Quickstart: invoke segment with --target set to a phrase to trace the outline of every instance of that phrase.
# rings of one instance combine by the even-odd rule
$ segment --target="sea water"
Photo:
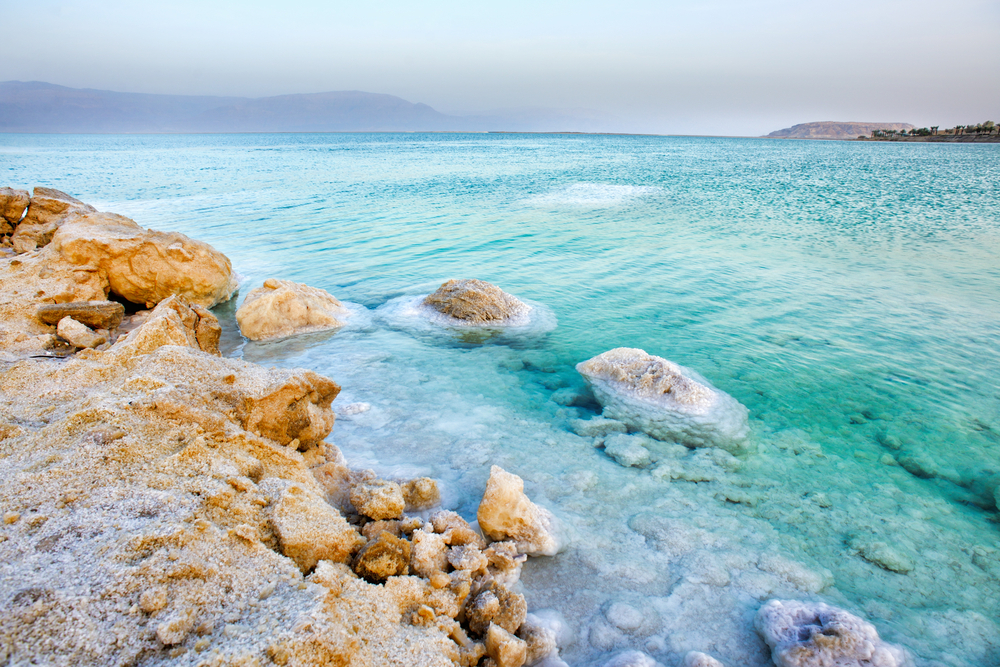
[[[0,136],[0,186],[52,186],[152,228],[179,231],[212,244],[229,256],[241,278],[241,296],[215,310],[225,326],[224,351],[260,364],[310,368],[342,384],[341,415],[330,438],[353,464],[389,476],[428,475],[440,480],[445,504],[472,520],[492,463],[522,476],[529,496],[558,515],[567,545],[556,557],[531,559],[521,578],[530,609],[562,618],[561,656],[570,665],[601,665],[625,650],[643,651],[664,666],[678,665],[688,650],[708,652],[731,666],[770,665],[769,652],[751,625],[759,606],[770,597],[823,600],[874,622],[884,639],[904,645],[918,665],[1000,665],[1000,525],[994,496],[1000,478],[1000,146],[570,135],[289,134],[211,136]],[[601,439],[576,435],[572,420],[594,418],[601,411],[573,366],[621,345],[640,348],[695,370],[749,409],[753,452],[737,458],[716,450],[656,444],[647,467],[624,467],[604,451]],[[383,307],[428,293],[450,278],[480,278],[549,310],[553,326],[497,337],[402,327]],[[335,334],[310,334],[267,344],[240,339],[232,316],[243,295],[270,277],[306,282],[359,307],[357,323]]]

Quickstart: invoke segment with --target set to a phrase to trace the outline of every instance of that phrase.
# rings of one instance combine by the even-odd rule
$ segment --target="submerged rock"
[[[821,603],[775,600],[770,600],[759,609],[754,622],[755,628],[772,650],[772,658],[778,667],[901,667],[907,663],[906,653],[899,647],[882,641],[873,625],[841,609]]]
[[[337,299],[324,290],[286,280],[267,279],[261,287],[251,291],[235,315],[242,335],[251,340],[263,340],[342,327],[349,312]]]
[[[475,279],[450,280],[441,285],[436,291],[425,298],[423,303],[445,315],[472,324],[502,324],[525,314],[530,310],[529,306],[491,283]]]
[[[530,555],[554,555],[560,549],[555,533],[555,517],[547,510],[531,502],[523,492],[523,482],[521,478],[494,465],[491,470],[485,493],[479,506],[477,516],[480,527],[487,536],[494,540],[513,540],[521,552]]]
[[[714,388],[693,372],[664,359],[633,348],[616,348],[577,365],[577,369],[590,385],[599,402],[604,406],[604,416],[627,424],[660,440],[676,441],[691,447],[719,447],[733,453],[745,451],[749,430],[747,409],[730,396]]]
[[[696,651],[690,651],[685,655],[683,667],[725,667],[722,662],[704,653]]]

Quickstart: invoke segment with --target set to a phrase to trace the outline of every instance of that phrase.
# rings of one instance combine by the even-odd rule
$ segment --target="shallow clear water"
[[[866,616],[887,639],[906,645],[919,665],[1000,665],[1000,526],[993,496],[1000,474],[1000,147],[558,135],[357,135],[113,136],[0,136],[0,186],[53,186],[152,228],[180,231],[216,245],[244,278],[243,294],[271,276],[305,282],[372,311],[369,323],[351,330],[257,345],[228,336],[230,352],[259,363],[307,367],[329,375],[344,387],[339,403],[368,402],[372,410],[339,420],[331,438],[353,463],[387,474],[431,474],[444,483],[447,503],[472,519],[492,462],[523,476],[529,494],[560,516],[570,543],[558,557],[532,560],[523,575],[530,608],[558,610],[570,627],[561,655],[572,665],[601,664],[617,651],[637,648],[672,666],[689,650],[707,651],[731,665],[769,665],[768,653],[751,626],[760,601],[776,596],[822,599]],[[696,370],[748,407],[756,450],[738,466],[700,451],[657,450],[658,466],[626,469],[569,428],[569,420],[595,415],[574,364],[618,346],[639,347]],[[551,333],[480,342],[395,328],[375,309],[395,297],[429,293],[446,278],[480,277],[552,310],[559,324]],[[908,573],[893,572],[865,558],[879,541],[914,564]],[[552,401],[553,393],[581,393],[575,408]],[[232,321],[233,303],[217,312]]]

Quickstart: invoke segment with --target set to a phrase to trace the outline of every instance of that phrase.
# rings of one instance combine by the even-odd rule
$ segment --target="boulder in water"
[[[469,324],[505,324],[531,311],[529,306],[491,283],[475,279],[449,280],[424,299],[424,304],[443,314]]]
[[[881,640],[874,626],[844,610],[821,603],[795,601],[771,600],[760,608],[754,622],[755,628],[772,650],[772,659],[778,667],[900,667],[906,663],[906,654],[901,648]]]
[[[250,340],[263,340],[342,327],[348,312],[337,299],[324,290],[286,280],[267,279],[262,287],[251,291],[236,314],[241,333]]]
[[[513,540],[521,552],[530,555],[554,555],[560,549],[555,534],[555,518],[549,511],[531,502],[523,491],[523,482],[521,478],[493,465],[485,492],[477,513],[478,523],[485,534],[493,540]]]
[[[749,430],[747,409],[730,396],[714,388],[705,380],[692,371],[664,359],[633,348],[616,348],[577,365],[577,369],[590,385],[597,399],[604,407],[603,416],[623,422],[660,440],[679,442],[689,447],[718,447],[735,454],[744,451]]]

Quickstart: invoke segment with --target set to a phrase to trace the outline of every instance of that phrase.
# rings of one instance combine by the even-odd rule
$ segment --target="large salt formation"
[[[441,285],[438,289],[423,300],[423,304],[459,323],[471,325],[489,325],[522,324],[531,309],[528,305],[492,284],[478,279],[450,280]]]
[[[63,665],[150,664],[372,666],[395,664],[418,667],[485,664],[513,667],[541,662],[555,652],[555,633],[526,614],[525,598],[512,590],[526,557],[515,536],[490,543],[455,512],[406,514],[431,509],[441,499],[433,479],[383,480],[370,471],[350,470],[337,448],[324,442],[336,420],[331,406],[341,387],[310,371],[269,369],[218,355],[219,322],[205,307],[228,289],[229,261],[207,246],[184,239],[160,251],[216,258],[225,271],[202,293],[160,297],[154,309],[126,317],[119,302],[46,302],[49,284],[67,286],[64,260],[56,245],[84,220],[62,220],[48,245],[0,259],[4,307],[15,314],[0,342],[0,567],[0,663]],[[83,283],[123,272],[97,244],[92,262],[77,254]],[[147,239],[119,258],[124,265],[151,257],[142,250],[162,237],[130,222],[111,225]],[[25,354],[24,341],[58,344],[67,358]],[[526,498],[513,524],[533,525],[538,513]],[[77,215],[112,217],[84,210]],[[184,287],[167,273],[166,283]]]
[[[760,608],[755,619],[755,628],[772,650],[773,661],[779,667],[902,667],[910,663],[904,650],[881,640],[873,625],[843,610],[825,604],[794,601],[771,600]]]
[[[616,348],[577,365],[577,370],[586,380],[603,408],[604,417],[620,421],[659,440],[679,442],[689,447],[717,447],[733,453],[745,451],[748,430],[748,410],[729,395],[714,388],[693,372],[667,360],[633,348]]]
[[[254,289],[249,293],[236,314],[241,333],[250,340],[263,340],[339,328],[343,326],[345,319],[350,315],[348,310],[334,297],[324,290],[285,280],[267,279],[261,288]]]

